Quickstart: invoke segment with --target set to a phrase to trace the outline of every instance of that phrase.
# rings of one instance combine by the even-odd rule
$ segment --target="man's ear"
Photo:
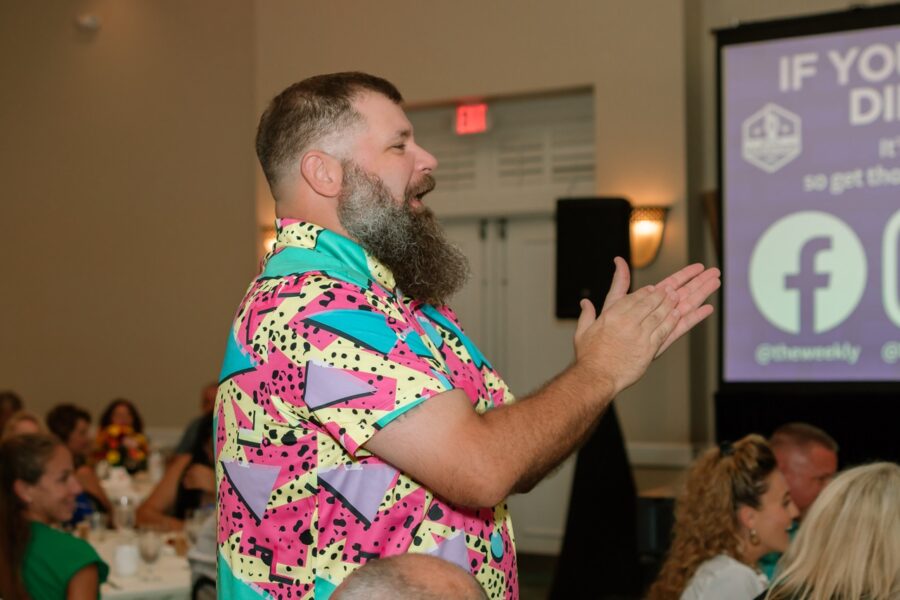
[[[343,171],[340,161],[330,154],[317,150],[310,150],[302,156],[300,167],[301,175],[309,186],[319,195],[327,197],[336,197],[341,191],[343,175]]]
[[[747,530],[755,529],[757,519],[758,511],[747,505],[741,505],[738,509],[737,514],[737,518],[740,525]]]

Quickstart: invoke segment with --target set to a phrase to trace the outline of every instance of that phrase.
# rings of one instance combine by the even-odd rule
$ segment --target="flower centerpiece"
[[[111,467],[122,466],[131,474],[147,469],[148,445],[147,438],[141,433],[135,432],[131,426],[111,424],[98,432],[95,456],[96,461],[106,461]]]

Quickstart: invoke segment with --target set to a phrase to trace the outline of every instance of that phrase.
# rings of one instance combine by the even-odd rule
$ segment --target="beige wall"
[[[15,388],[39,414],[57,402],[72,401],[97,411],[115,395],[138,400],[150,425],[178,426],[197,411],[200,386],[217,377],[229,321],[255,268],[254,183],[252,139],[254,125],[252,4],[241,2],[160,0],[11,0],[0,3],[0,180],[3,186],[0,207],[0,251],[2,342],[0,349],[0,388]],[[90,12],[102,18],[102,29],[91,36],[75,30],[75,16]]]
[[[257,110],[286,85],[315,73],[356,69],[383,75],[398,85],[410,104],[432,103],[475,96],[503,96],[593,86],[596,101],[597,193],[624,195],[637,204],[665,204],[673,206],[661,258],[651,269],[637,274],[637,284],[652,282],[687,260],[685,193],[685,153],[682,6],[680,1],[638,0],[560,0],[556,2],[505,0],[490,2],[471,0],[420,2],[414,0],[348,1],[312,3],[289,0],[269,0],[257,4]],[[618,406],[628,440],[686,442],[689,434],[687,345],[682,343],[657,362],[645,380],[624,394]],[[259,185],[261,220],[266,223],[271,213],[267,189]]]
[[[16,388],[39,413],[58,401],[76,401],[97,410],[116,394],[132,397],[146,407],[147,419],[156,426],[178,425],[194,410],[198,387],[217,374],[227,323],[255,266],[258,226],[271,218],[270,198],[256,171],[251,144],[256,118],[268,99],[287,84],[314,73],[350,69],[370,70],[396,82],[413,105],[477,96],[504,96],[591,86],[596,96],[597,193],[626,195],[635,203],[666,203],[673,207],[660,260],[635,276],[638,285],[654,281],[689,259],[713,259],[696,194],[715,185],[714,58],[710,29],[737,22],[841,9],[849,3],[831,0],[625,0],[495,1],[338,0],[331,2],[212,0],[11,0],[0,4],[0,170],[5,192],[0,208],[0,316],[4,342],[0,355],[0,387]],[[687,443],[711,438],[710,397],[715,385],[716,331],[708,326],[690,343],[677,344],[618,405],[628,441]],[[88,11],[101,17],[102,29],[92,36],[75,31],[74,17]]]

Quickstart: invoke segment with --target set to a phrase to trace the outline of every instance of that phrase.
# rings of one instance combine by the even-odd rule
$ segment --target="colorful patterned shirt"
[[[405,298],[396,287],[391,272],[351,240],[312,224],[284,219],[279,221],[277,243],[240,305],[228,339],[216,405],[216,470],[218,489],[219,597],[230,599],[260,597],[326,599],[347,575],[370,559],[408,552],[434,554],[470,570],[492,599],[519,597],[513,532],[506,505],[477,509],[454,506],[368,451],[362,445],[394,419],[433,396],[457,387],[465,391],[478,413],[514,400],[506,385],[460,327],[453,311]]]

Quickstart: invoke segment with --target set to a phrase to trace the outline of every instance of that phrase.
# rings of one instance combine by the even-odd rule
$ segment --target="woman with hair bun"
[[[732,444],[727,442],[702,454],[689,471],[684,491],[677,501],[671,548],[658,578],[649,591],[648,600],[752,600],[766,589],[768,582],[755,565],[762,556],[773,551],[784,552],[790,543],[788,530],[799,513],[790,496],[786,482],[778,470],[775,458],[765,439],[757,435],[749,435]]]
[[[765,598],[769,600],[842,600],[846,599],[895,600],[900,597],[900,465],[882,462],[849,469],[835,478],[816,499],[804,520],[792,545],[779,563],[780,572]]]

